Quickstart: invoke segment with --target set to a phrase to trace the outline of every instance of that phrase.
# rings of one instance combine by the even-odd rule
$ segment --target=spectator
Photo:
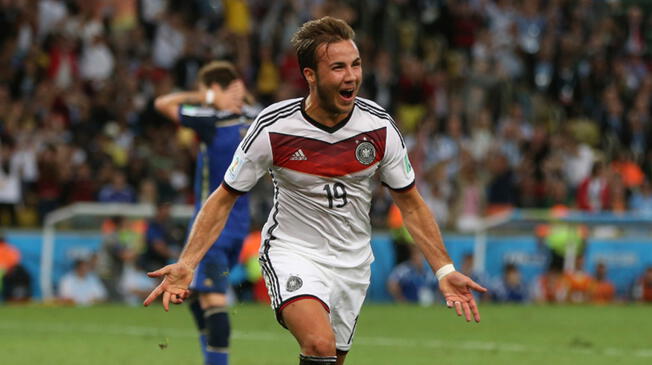
[[[66,185],[65,190],[66,202],[70,204],[78,202],[91,202],[96,200],[98,191],[97,180],[92,174],[91,168],[87,163],[83,163],[78,165],[71,180]]]
[[[149,278],[139,265],[135,257],[131,256],[125,260],[122,272],[119,279],[118,290],[124,302],[129,305],[134,306],[140,305],[157,283],[155,279]]]
[[[503,268],[503,276],[499,279],[491,292],[494,300],[498,302],[507,302],[520,303],[528,301],[528,296],[526,285],[523,283],[521,274],[517,266],[512,263],[506,263]]]
[[[80,65],[80,72],[82,79],[97,82],[102,82],[107,80],[112,74],[115,61],[112,53],[103,36],[101,35],[96,35],[89,44],[86,45],[82,54]]]
[[[631,211],[646,215],[652,215],[652,186],[649,180],[645,179],[640,188],[633,191],[629,199],[628,205]]]
[[[481,178],[478,174],[477,165],[468,152],[463,152],[460,172],[456,184],[458,189],[454,203],[453,210],[455,217],[455,224],[457,229],[464,232],[470,232],[478,229],[482,223],[486,205],[485,187]]]
[[[560,267],[554,266],[551,265],[546,271],[536,279],[532,291],[531,297],[538,303],[559,303],[565,300],[567,291],[564,284],[562,271]]]
[[[15,144],[13,140],[8,137],[0,138],[0,223],[4,226],[18,226],[18,220],[16,208],[21,201],[22,196],[21,187],[21,176],[20,167],[17,159],[17,155],[14,155]]]
[[[171,218],[171,204],[163,202],[156,205],[156,212],[154,218],[148,221],[148,226],[145,235],[145,243],[146,241],[145,251],[141,257],[141,266],[147,271],[152,271],[160,267],[167,265],[169,261],[177,258],[181,248],[181,241],[184,237],[183,233],[179,232]]]
[[[505,209],[514,207],[518,194],[516,193],[517,189],[515,175],[506,156],[498,151],[494,151],[489,158],[488,165],[491,177],[488,183],[486,196],[487,202],[487,214],[491,214],[505,210]]]
[[[111,178],[111,182],[102,187],[99,193],[99,201],[106,203],[136,203],[136,196],[133,188],[129,185],[127,183],[125,175],[122,171],[116,171]]]
[[[652,266],[649,266],[645,271],[642,276],[638,279],[634,287],[633,296],[635,300],[647,303],[652,303]]]
[[[607,279],[607,267],[604,262],[600,262],[597,264],[596,271],[594,281],[593,281],[591,290],[592,302],[599,304],[607,304],[613,302],[615,298],[615,287],[613,283]]]
[[[97,275],[93,270],[89,260],[81,259],[76,259],[73,270],[64,275],[59,283],[58,296],[62,303],[67,304],[81,306],[87,306],[98,303],[104,302],[107,298],[107,291]]]
[[[584,257],[580,255],[576,257],[575,270],[564,272],[563,281],[566,292],[566,296],[565,300],[570,303],[588,303],[591,299],[591,289],[594,280],[589,274],[584,271]]]
[[[258,254],[261,243],[262,231],[254,229],[245,239],[243,245],[239,258],[239,265],[244,274],[243,277],[244,281],[237,287],[234,288],[238,294],[238,298],[250,298],[258,302],[270,304],[270,298],[267,291],[262,273],[262,269],[258,260]],[[232,284],[237,268],[233,268],[232,273]]]
[[[122,277],[127,266],[132,266],[135,261],[143,252],[143,237],[130,226],[130,222],[122,216],[116,216],[111,218],[112,230],[104,239],[98,257],[98,270],[99,276],[107,289],[109,299],[114,300],[120,300],[122,297],[117,283],[118,279]]]
[[[437,289],[437,281],[432,272],[428,267],[422,255],[412,243],[410,246],[410,256],[408,260],[401,263],[395,267],[388,277],[387,286],[389,292],[396,302],[404,302],[419,303],[422,305],[431,305],[435,300]]]
[[[20,253],[16,248],[7,242],[0,232],[0,278],[1,282],[0,287],[2,290],[2,299],[6,302],[24,302],[29,300],[32,294],[31,281],[31,277],[24,267],[20,263],[21,258]]]
[[[558,146],[562,157],[563,171],[566,180],[572,189],[576,189],[582,182],[590,176],[592,167],[595,167],[595,154],[591,148],[586,144],[581,142],[574,136],[566,132],[566,134],[561,136],[560,146]]]
[[[596,162],[591,171],[591,175],[582,181],[582,182],[579,186],[577,196],[577,204],[580,209],[592,212],[597,212],[610,209],[611,203],[609,180],[609,169],[601,162]]]
[[[0,233],[0,271],[6,272],[12,269],[20,263],[21,257],[20,252],[13,246],[8,243]]]

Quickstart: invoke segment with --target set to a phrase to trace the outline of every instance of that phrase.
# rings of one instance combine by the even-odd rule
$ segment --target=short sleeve
[[[388,128],[385,153],[380,164],[380,176],[382,183],[391,189],[397,191],[409,190],[415,183],[415,176],[414,171],[408,157],[407,150],[404,142],[398,130],[397,130],[393,124]]]
[[[211,136],[214,131],[214,125],[217,118],[215,109],[192,105],[180,105],[178,110],[179,120],[181,125],[192,129],[200,136]]]
[[[225,174],[223,182],[226,188],[241,193],[245,193],[252,189],[260,178],[266,173],[271,166],[272,160],[272,153],[268,134],[266,129],[261,130],[261,126],[254,122],[250,128],[234,154],[231,164]]]

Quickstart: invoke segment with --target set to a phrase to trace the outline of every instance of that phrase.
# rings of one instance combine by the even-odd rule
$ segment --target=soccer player
[[[220,184],[238,146],[258,111],[242,102],[246,96],[244,84],[231,62],[217,61],[206,65],[198,73],[199,87],[197,91],[177,92],[158,97],[155,102],[156,108],[171,119],[194,130],[200,140],[200,151],[197,161],[194,192],[196,196],[195,208],[197,213],[206,199]],[[236,264],[242,244],[249,231],[249,214],[248,199],[244,196],[235,201],[222,232],[217,240],[213,239],[207,253],[196,269],[195,279],[190,287],[199,294],[189,304],[200,333],[200,342],[206,365],[224,365],[228,363],[228,351],[230,332],[226,295],[229,270]]]
[[[372,179],[376,174],[390,191],[403,216],[407,228],[439,280],[440,289],[449,307],[454,307],[459,316],[480,321],[479,312],[470,289],[485,292],[484,288],[455,270],[447,253],[435,220],[415,187],[414,172],[408,159],[405,144],[391,117],[377,104],[357,96],[362,80],[362,65],[352,29],[343,21],[329,17],[306,22],[295,34],[292,40],[302,72],[309,85],[308,97],[283,101],[272,105],[261,112],[238,148],[222,184],[208,199],[199,213],[179,261],[149,274],[164,279],[143,303],[148,305],[161,294],[166,311],[170,302],[177,304],[185,299],[197,264],[224,225],[229,212],[237,197],[251,189],[264,172],[269,171],[274,181],[274,205],[263,231],[260,261],[277,320],[290,331],[300,346],[300,364],[343,364],[351,345],[357,320],[370,280],[370,266],[373,256],[370,246],[371,228],[369,215]]]

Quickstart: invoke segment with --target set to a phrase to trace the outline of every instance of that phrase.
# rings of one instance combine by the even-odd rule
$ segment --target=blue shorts
[[[197,267],[193,281],[190,287],[193,291],[202,292],[226,294],[229,283],[229,275],[231,268],[237,264],[244,239],[244,237],[240,237],[226,236],[222,235],[218,239],[211,247]]]

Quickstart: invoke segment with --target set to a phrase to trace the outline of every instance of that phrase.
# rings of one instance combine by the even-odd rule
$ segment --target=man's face
[[[320,106],[324,111],[334,114],[347,114],[351,112],[362,81],[362,69],[360,55],[355,43],[350,39],[333,43],[320,45],[317,50],[317,71],[309,70],[307,74],[308,82],[316,84],[316,95]]]

